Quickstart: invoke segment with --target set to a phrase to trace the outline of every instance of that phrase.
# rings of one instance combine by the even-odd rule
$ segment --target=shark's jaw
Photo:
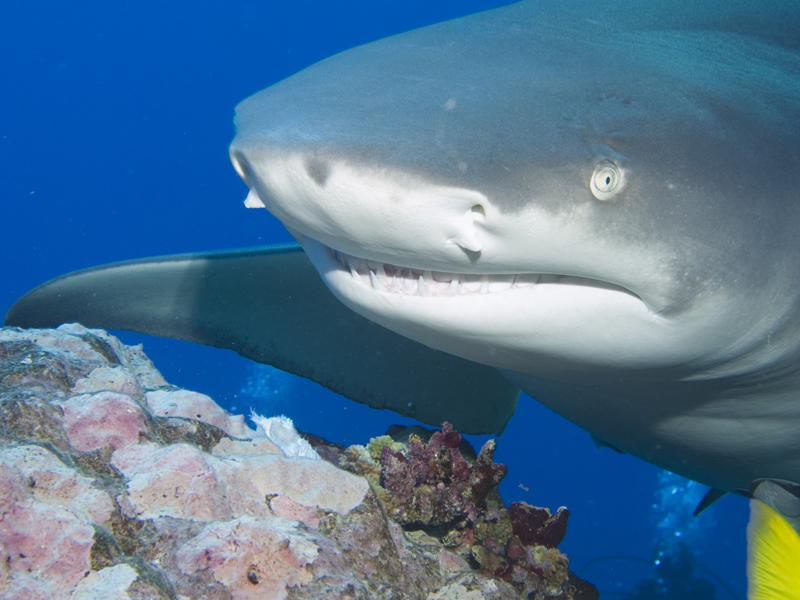
[[[558,274],[544,273],[497,274],[487,273],[458,273],[416,269],[357,257],[325,247],[329,255],[339,263],[340,271],[350,274],[355,284],[368,287],[377,293],[427,297],[451,297],[475,294],[493,294],[509,292],[539,285],[569,285],[604,289],[631,295],[638,299],[634,293],[621,286],[599,280],[584,277]]]
[[[352,310],[381,325],[437,349],[499,368],[528,372],[544,369],[568,372],[576,368],[601,369],[624,364],[625,368],[646,368],[653,355],[648,350],[669,326],[667,321],[649,309],[637,295],[618,285],[585,277],[537,273],[501,274],[451,273],[422,270],[352,256],[333,249],[309,237],[298,235],[298,239],[330,290]]]

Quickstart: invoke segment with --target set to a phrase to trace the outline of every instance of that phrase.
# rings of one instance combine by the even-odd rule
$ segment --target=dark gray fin
[[[781,479],[769,478],[760,478],[752,481],[746,494],[762,502],[770,507],[775,511],[800,535],[800,483]],[[748,529],[748,539],[750,534]]]
[[[778,512],[791,523],[800,521],[800,484],[786,480],[770,478],[762,478],[751,481],[749,492],[750,497],[760,500]]]
[[[693,514],[694,517],[696,517],[724,496],[727,492],[711,487],[698,504]]]
[[[626,452],[621,450],[614,446],[606,442],[595,435],[590,433],[591,439],[596,450],[603,448],[607,448],[621,454],[626,454]]]
[[[460,433],[501,433],[515,409],[519,391],[492,368],[437,351],[403,337],[369,321],[346,308],[330,293],[299,246],[283,245],[151,258],[117,263],[74,272],[49,281],[21,297],[6,314],[5,325],[29,328],[51,328],[67,322],[79,322],[87,327],[126,330],[189,341],[232,350],[245,357],[309,379],[348,398],[379,409],[387,409],[437,427],[449,420]]]

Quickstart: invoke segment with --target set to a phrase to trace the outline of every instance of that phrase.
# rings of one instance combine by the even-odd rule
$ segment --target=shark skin
[[[296,238],[330,292],[354,313],[398,335],[374,340],[374,349],[399,338],[415,342],[398,355],[400,374],[418,347],[463,361],[452,373],[501,372],[508,387],[492,383],[498,395],[444,397],[436,414],[499,413],[483,430],[496,431],[513,410],[517,387],[614,448],[725,492],[746,493],[754,480],[800,482],[800,287],[795,279],[800,263],[800,8],[796,2],[708,2],[694,8],[673,0],[530,1],[393,36],[333,56],[245,100],[237,107],[230,159],[249,190],[245,206],[272,211]],[[298,348],[290,327],[276,335],[259,319],[270,307],[243,302],[236,307],[255,314],[246,324],[223,302],[198,302],[167,330],[162,328],[181,302],[148,304],[159,316],[155,326],[138,317],[124,327],[241,350],[225,339],[226,326],[249,334],[249,356],[307,376],[315,367],[297,351],[289,361],[281,358],[281,341]],[[95,327],[110,327],[138,309],[131,303],[86,306],[86,293],[111,288],[118,299],[127,297],[125,266],[112,265],[56,279],[25,295],[5,316],[8,325],[47,326],[74,319]],[[211,295],[227,301],[253,285],[250,266],[241,266]],[[161,277],[173,257],[143,262],[142,286]],[[351,398],[344,368],[320,378]],[[189,262],[182,272],[196,299],[206,294]],[[292,323],[302,323],[305,315],[284,298]],[[324,326],[307,328],[325,341],[337,338]],[[260,254],[265,277],[271,277],[272,252]],[[369,329],[356,331],[346,348],[368,339]],[[378,378],[365,377],[351,387],[377,385]],[[349,369],[364,372],[366,362],[351,361]],[[433,367],[419,381],[437,381]],[[171,301],[185,296],[172,285]],[[215,328],[196,327],[209,318]],[[369,388],[360,400],[371,404]],[[405,412],[402,400],[391,409]]]
[[[498,369],[516,386],[612,447],[723,491],[747,490],[757,478],[800,481],[800,286],[795,275],[800,267],[800,62],[800,10],[796,3],[711,2],[692,10],[669,0],[642,2],[524,2],[387,38],[331,57],[245,100],[237,108],[230,160],[250,191],[245,205],[269,210],[292,232],[336,298],[364,317],[426,346]]]

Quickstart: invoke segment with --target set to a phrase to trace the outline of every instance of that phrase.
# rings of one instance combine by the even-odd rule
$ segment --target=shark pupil
[[[610,160],[602,160],[595,168],[590,181],[590,189],[595,198],[603,201],[611,199],[618,192],[621,187],[622,181],[622,176],[616,164]]]

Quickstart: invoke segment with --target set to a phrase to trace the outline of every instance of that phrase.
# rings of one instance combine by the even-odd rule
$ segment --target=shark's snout
[[[490,242],[492,214],[497,213],[486,196],[474,190],[437,184],[383,167],[355,162],[344,157],[323,157],[314,151],[261,149],[232,149],[230,155],[233,167],[250,190],[245,203],[248,208],[266,208],[296,233],[315,239],[336,250],[359,256],[369,256],[387,262],[399,262],[424,269],[452,270],[454,262],[468,269]]]

